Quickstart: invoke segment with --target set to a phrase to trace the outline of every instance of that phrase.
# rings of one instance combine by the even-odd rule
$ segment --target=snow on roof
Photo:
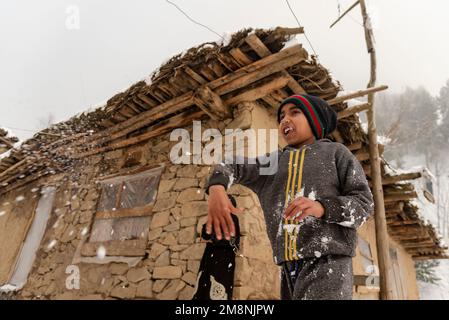
[[[22,145],[23,141],[19,141],[15,143],[14,144],[11,149],[10,149],[7,151],[0,154],[0,160],[1,160],[10,156],[13,149],[18,150],[19,150]]]
[[[10,138],[17,137],[11,130],[10,128],[0,126],[0,132],[2,131],[6,132],[6,135],[2,136],[5,138]]]
[[[436,180],[435,176],[433,175],[427,167],[420,165],[414,166],[407,169],[404,169],[394,168],[389,164],[385,166],[385,173],[389,175],[395,175],[413,173],[419,172],[425,176],[429,177],[432,181]]]

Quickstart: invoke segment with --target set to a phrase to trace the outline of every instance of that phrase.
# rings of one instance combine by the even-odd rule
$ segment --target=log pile
[[[361,162],[369,180],[370,173],[368,136],[362,128],[358,113],[370,109],[368,102],[348,108],[346,100],[368,94],[366,90],[344,97],[336,97],[342,86],[332,78],[327,70],[299,44],[284,48],[285,44],[293,35],[304,32],[301,28],[277,28],[273,30],[246,29],[234,34],[228,44],[206,43],[173,57],[148,78],[132,85],[129,89],[114,96],[101,108],[75,116],[67,121],[56,124],[40,132],[24,143],[19,150],[12,149],[9,156],[0,160],[0,195],[47,175],[67,170],[77,161],[82,161],[90,156],[140,143],[178,127],[186,126],[194,120],[206,118],[221,120],[232,117],[234,107],[245,101],[255,101],[270,110],[275,110],[283,99],[294,93],[306,93],[318,96],[328,101],[338,113],[339,125],[330,138],[347,146]],[[442,256],[444,251],[432,226],[424,225],[415,213],[417,209],[410,204],[410,200],[416,197],[416,192],[412,187],[403,185],[400,181],[417,178],[420,174],[389,176],[383,171],[383,184],[387,187],[384,192],[390,234],[401,242],[415,258]],[[379,144],[379,154],[383,152],[383,146]],[[385,87],[371,89],[376,91],[385,89]]]

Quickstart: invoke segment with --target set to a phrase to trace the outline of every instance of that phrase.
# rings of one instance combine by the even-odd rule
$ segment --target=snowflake
[[[87,234],[88,230],[88,228],[86,227],[84,227],[81,232],[81,235],[84,236]]]
[[[102,260],[103,259],[105,258],[106,254],[106,250],[104,246],[102,245],[100,245],[97,250],[97,257]]]
[[[51,249],[56,245],[57,241],[55,240],[51,240],[48,245],[47,248],[50,250]]]

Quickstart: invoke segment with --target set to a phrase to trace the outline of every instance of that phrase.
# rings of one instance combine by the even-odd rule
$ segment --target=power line
[[[192,18],[176,4],[168,0],[165,1],[167,2],[175,7],[182,13],[191,21],[194,23],[203,27],[217,35],[224,41],[225,40],[224,37],[209,27],[197,21]]]
[[[34,130],[28,129],[19,128],[7,126],[3,126],[4,128],[14,130],[25,131],[32,132],[36,132],[40,130],[38,129]]]
[[[296,20],[299,27],[302,27],[299,21],[290,4],[288,0],[285,0],[291,12]],[[310,46],[316,57],[318,57],[317,53],[315,51],[311,42],[308,38],[305,31],[304,30],[304,35]]]

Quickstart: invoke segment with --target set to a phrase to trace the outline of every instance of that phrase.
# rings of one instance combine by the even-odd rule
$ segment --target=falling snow
[[[51,249],[56,245],[57,241],[55,240],[51,240],[48,245],[47,248],[50,250]]]
[[[105,258],[106,254],[106,250],[104,246],[102,245],[101,244],[98,248],[96,254],[97,252],[97,257],[102,260],[103,259]]]
[[[88,228],[86,227],[84,227],[81,232],[81,235],[84,236],[87,234],[88,230]]]

